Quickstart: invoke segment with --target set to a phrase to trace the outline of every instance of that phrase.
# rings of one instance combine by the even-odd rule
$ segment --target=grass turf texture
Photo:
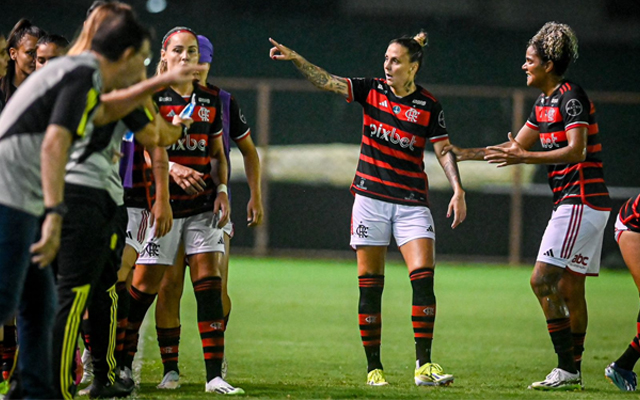
[[[396,262],[387,266],[383,305],[382,361],[390,385],[383,387],[365,386],[366,364],[357,323],[358,288],[355,262],[247,258],[233,256],[229,281],[233,310],[226,337],[226,352],[229,363],[229,382],[245,389],[248,398],[338,399],[355,398],[405,399],[423,397],[438,399],[575,399],[603,399],[629,397],[603,378],[604,367],[619,356],[633,337],[638,309],[638,294],[627,272],[603,271],[600,277],[586,280],[590,319],[583,364],[583,377],[586,388],[584,392],[543,393],[525,389],[531,382],[543,379],[557,363],[542,312],[529,287],[530,268],[514,268],[476,264],[440,263],[435,275],[438,306],[432,359],[457,378],[451,387],[416,387],[413,382],[415,357],[410,317],[411,289],[406,268]],[[196,399],[217,395],[204,393],[205,378],[201,347],[196,325],[196,309],[191,284],[187,282],[182,304],[182,339],[180,345],[181,388],[175,391],[162,391],[155,388],[163,376],[152,315],[148,315],[143,334],[141,385],[133,397],[143,399]]]

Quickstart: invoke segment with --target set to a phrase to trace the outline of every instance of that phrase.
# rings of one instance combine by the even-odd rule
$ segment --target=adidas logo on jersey
[[[167,115],[167,117],[174,117],[176,114],[174,110],[172,109]]]
[[[385,100],[381,102],[380,101],[379,106],[386,108],[388,107],[388,103],[387,100]]]
[[[544,256],[553,257],[554,257],[554,255],[552,249],[550,249],[543,253]]]

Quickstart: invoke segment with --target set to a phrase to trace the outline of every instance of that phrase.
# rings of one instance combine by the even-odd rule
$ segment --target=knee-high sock
[[[569,318],[559,318],[555,319],[547,320],[548,331],[558,357],[558,368],[574,373],[577,371],[573,355],[573,340],[571,334],[570,322]]]
[[[436,298],[434,292],[434,270],[429,268],[422,268],[413,271],[410,276],[413,291],[412,310],[411,318],[413,326],[416,352],[416,358],[420,366],[431,361],[431,350],[432,346],[434,325],[436,314]]]
[[[127,327],[125,335],[125,341],[123,350],[124,356],[123,367],[131,368],[134,357],[137,351],[137,345],[139,337],[139,333],[140,327],[149,308],[158,294],[149,294],[142,292],[133,286],[132,285],[129,291],[130,297],[130,307]]]
[[[221,369],[224,352],[224,334],[225,328],[221,292],[221,277],[207,277],[193,283],[194,290],[198,308],[197,313],[198,325],[203,348],[207,378],[207,382],[221,375]]]
[[[164,328],[156,327],[159,347],[164,370],[163,376],[172,371],[179,373],[178,361],[179,353],[179,346],[181,330],[180,326],[173,328]]]
[[[616,362],[616,365],[621,368],[628,370],[632,370],[640,357],[640,312],[637,318],[637,333],[625,351]]]
[[[359,290],[360,294],[358,311],[359,317],[359,325],[361,337],[367,359],[368,371],[383,368],[381,362],[380,355],[382,322],[381,313],[381,303],[384,284],[384,275],[366,275],[358,277],[359,281]]]

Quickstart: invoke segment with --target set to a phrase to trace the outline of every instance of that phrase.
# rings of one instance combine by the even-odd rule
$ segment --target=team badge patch
[[[580,101],[576,99],[571,99],[567,104],[565,107],[567,114],[573,117],[578,116],[583,111],[583,107]]]
[[[438,123],[441,128],[446,129],[446,126],[444,114],[443,110],[441,110],[438,116]]]
[[[399,114],[401,110],[400,106],[395,105],[392,109],[395,114]]]

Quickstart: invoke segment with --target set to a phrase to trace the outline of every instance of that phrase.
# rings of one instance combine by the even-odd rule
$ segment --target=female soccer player
[[[206,83],[213,55],[213,45],[205,36],[198,35],[200,54],[199,64],[206,66],[207,70],[199,73],[199,81],[210,89],[218,91],[222,101],[223,123],[223,139],[226,157],[229,161],[231,139],[235,142],[243,156],[247,180],[251,194],[247,207],[247,222],[249,227],[261,225],[263,213],[260,184],[260,165],[258,153],[250,135],[251,131],[236,99],[229,93],[213,85]],[[156,304],[156,326],[158,337],[158,343],[161,349],[171,347],[175,350],[169,353],[161,351],[165,376],[169,375],[176,379],[169,381],[176,385],[179,379],[178,354],[180,335],[180,301],[183,291],[186,266],[184,261],[184,250],[181,248],[176,259],[176,264],[165,272]],[[216,262],[220,268],[222,281],[222,297],[225,327],[227,327],[231,310],[231,301],[227,290],[230,242],[234,231],[233,225],[230,220],[224,227],[225,252],[215,252]],[[173,162],[170,169],[171,178],[184,189],[192,188],[189,178],[200,173],[192,169]],[[223,362],[222,379],[226,377],[226,357]],[[228,175],[230,177],[230,164]]]
[[[360,291],[359,314],[360,331],[368,363],[368,385],[387,385],[380,359],[381,327],[381,300],[384,282],[385,256],[392,232],[406,262],[413,290],[412,315],[416,348],[415,385],[449,385],[455,378],[430,360],[437,301],[434,294],[435,246],[434,224],[429,207],[427,177],[424,171],[423,154],[427,141],[431,142],[441,165],[454,191],[446,216],[455,215],[452,227],[458,226],[466,217],[466,204],[455,157],[440,152],[449,142],[442,106],[430,92],[415,83],[415,77],[421,66],[427,35],[422,31],[413,38],[407,37],[392,40],[389,44],[384,59],[385,79],[355,78],[338,77],[310,63],[299,54],[272,39],[271,58],[275,60],[290,60],[310,82],[320,89],[340,94],[349,102],[356,101],[364,107],[364,121],[360,159],[351,189],[355,196],[351,225],[351,246],[356,249]]]
[[[69,44],[68,40],[62,36],[54,34],[46,34],[39,39],[36,45],[36,65],[35,69],[37,70],[45,66],[48,62],[48,61],[64,55]]]
[[[3,101],[6,103],[16,90],[29,75],[35,71],[35,60],[36,44],[39,38],[45,34],[43,30],[36,26],[26,19],[21,19],[14,27],[8,37],[7,42],[8,51],[10,58],[6,75],[0,81],[0,90],[4,95]]]
[[[165,119],[181,113],[188,107],[192,109],[193,123],[180,140],[168,149],[169,160],[185,165],[203,174],[205,190],[193,195],[185,194],[183,189],[174,182],[169,183],[174,222],[170,232],[162,238],[156,237],[152,231],[144,249],[138,259],[131,287],[131,301],[126,343],[131,355],[125,366],[130,368],[139,329],[145,314],[156,296],[166,268],[174,264],[179,245],[184,244],[192,274],[192,280],[198,306],[198,324],[202,340],[207,377],[205,391],[231,395],[245,393],[242,389],[231,386],[221,378],[221,367],[224,350],[224,318],[222,304],[220,267],[216,264],[214,253],[224,251],[222,227],[229,221],[229,208],[227,190],[227,161],[224,154],[219,93],[193,82],[178,85],[174,85],[156,93],[154,99]],[[168,32],[162,40],[161,60],[158,66],[158,75],[169,72],[181,65],[197,65],[199,55],[197,36],[190,28],[176,27]],[[160,387],[166,386],[169,377],[165,376]],[[217,162],[217,171],[212,170],[212,161]],[[213,178],[214,171],[219,185],[215,187]],[[175,388],[179,385],[170,385],[166,388]]]
[[[0,111],[12,96],[17,89],[24,81],[35,69],[35,48],[37,40],[44,35],[44,31],[26,19],[21,19],[13,28],[8,37],[6,50],[9,58],[6,72],[0,80]],[[10,375],[14,368],[14,362],[17,346],[17,338],[16,327],[12,320],[10,321],[0,321],[0,325],[4,322],[8,322],[4,327],[4,333],[2,359],[2,372],[4,379],[9,379]]]
[[[7,43],[6,39],[4,35],[0,34],[0,81],[6,74],[8,69],[8,65],[9,57],[7,51]],[[4,94],[0,88],[0,114],[4,106],[4,102],[5,98]],[[1,342],[1,336],[0,339]]]
[[[620,248],[624,260],[640,293],[640,195],[628,200],[621,208],[617,217],[615,225],[615,238]],[[622,355],[605,369],[605,376],[622,391],[635,391],[637,386],[637,377],[633,369],[635,365],[640,357],[640,313],[637,320],[637,325],[638,332]]]
[[[514,139],[510,132],[507,143],[485,148],[463,149],[451,145],[443,151],[453,150],[459,160],[486,160],[501,167],[520,163],[547,164],[549,183],[554,196],[554,210],[543,237],[531,279],[531,286],[543,310],[553,345],[558,357],[558,364],[543,381],[531,383],[530,388],[540,390],[580,390],[582,386],[580,368],[588,320],[585,293],[585,277],[599,273],[603,234],[610,211],[610,199],[604,180],[600,153],[602,149],[599,138],[594,106],[582,88],[574,82],[565,79],[564,75],[570,63],[578,57],[578,46],[575,34],[570,26],[550,21],[529,41],[523,66],[527,79],[527,85],[542,90],[526,123]],[[528,151],[539,138],[544,151]]]

